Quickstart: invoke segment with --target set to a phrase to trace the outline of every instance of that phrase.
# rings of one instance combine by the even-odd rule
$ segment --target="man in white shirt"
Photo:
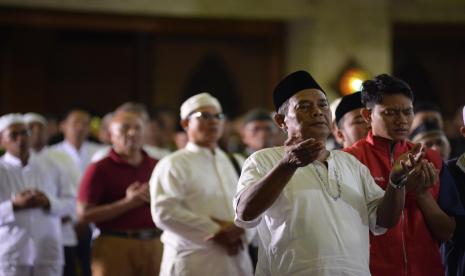
[[[30,112],[23,115],[23,118],[29,130],[30,134],[30,142],[31,150],[36,153],[43,152],[43,149],[45,149],[47,144],[47,123],[46,119],[42,115],[35,113]]]
[[[47,121],[42,115],[35,113],[27,113],[22,116],[30,134],[29,139],[31,151],[31,155],[36,156],[43,160],[47,161],[46,163],[50,165],[52,170],[56,167],[61,167],[65,174],[70,179],[69,175],[61,164],[50,156],[48,155],[49,151],[47,146]],[[75,233],[73,224],[71,222],[72,218],[76,219],[75,213],[67,215],[61,219],[62,225],[61,230],[62,228],[63,237],[62,241],[64,246],[64,252],[65,262],[63,271],[63,275],[70,276],[75,276],[75,257],[76,259],[75,247],[77,243],[77,239]],[[70,188],[74,187],[70,180],[69,182]]]
[[[3,170],[0,175],[0,227],[0,275],[16,275],[21,276],[40,275],[61,276],[63,263],[63,251],[61,227],[61,217],[75,213],[75,197],[70,186],[69,179],[59,166],[52,166],[48,159],[30,154],[28,131],[21,115],[17,114],[9,114],[0,117],[0,131],[1,143],[7,152],[0,158],[0,165]]]
[[[92,157],[102,146],[96,143],[87,141],[89,133],[91,116],[86,110],[74,109],[68,112],[60,126],[64,136],[64,141],[52,146],[48,150],[47,155],[60,164],[65,168],[71,178],[74,190],[74,194],[77,194],[78,188],[82,175],[89,164]],[[70,264],[72,264],[72,259],[77,255],[83,276],[91,276],[90,261],[90,246],[92,233],[88,225],[84,224],[76,224],[75,215],[71,220],[67,220],[63,225],[64,244],[66,248],[66,254]],[[65,269],[69,271],[73,271],[74,267],[66,267]]]
[[[247,228],[258,226],[260,240],[258,261],[256,275],[370,275],[369,266],[369,229],[375,234],[383,234],[387,228],[395,225],[399,219],[405,198],[404,181],[399,181],[418,161],[420,154],[416,152],[397,161],[391,175],[392,185],[384,193],[373,180],[368,169],[352,156],[341,151],[327,151],[324,146],[331,129],[331,113],[324,91],[306,71],[298,71],[291,74],[279,83],[274,93],[274,102],[277,113],[274,118],[277,124],[288,133],[288,139],[284,146],[261,150],[250,156],[244,164],[234,204],[236,211],[235,223],[239,226]]]
[[[233,224],[234,211],[230,203],[236,190],[238,176],[230,159],[218,146],[218,141],[222,133],[224,116],[218,100],[207,93],[201,93],[190,98],[181,105],[181,123],[188,135],[189,141],[186,147],[177,151],[161,160],[157,165],[150,181],[151,207],[152,216],[156,225],[164,230],[161,238],[164,245],[164,249],[160,275],[252,275],[252,268],[245,240],[245,231]]]

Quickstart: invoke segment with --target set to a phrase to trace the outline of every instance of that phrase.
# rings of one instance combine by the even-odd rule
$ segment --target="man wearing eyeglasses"
[[[188,99],[182,104],[180,112],[181,124],[187,133],[189,142],[185,148],[177,151],[161,160],[156,167],[150,181],[151,205],[152,216],[156,225],[164,230],[161,238],[164,245],[164,250],[160,275],[252,275],[252,268],[245,239],[245,231],[233,224],[234,214],[231,204],[236,188],[238,177],[233,165],[226,154],[218,146],[218,141],[223,131],[224,117],[221,106],[217,99],[206,93],[201,93]]]
[[[10,114],[0,117],[0,135],[1,143],[7,152],[0,159],[0,166],[5,170],[0,173],[0,275],[40,275],[61,276],[64,262],[61,227],[61,217],[68,216],[75,213],[75,203],[71,181],[60,167],[45,157],[30,154],[29,134],[22,114]]]

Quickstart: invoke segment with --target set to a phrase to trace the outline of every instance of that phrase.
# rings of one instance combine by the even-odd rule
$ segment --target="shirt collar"
[[[206,154],[210,154],[216,155],[218,151],[218,150],[217,146],[213,151],[209,148],[200,146],[194,143],[190,142],[188,142],[186,146],[186,149],[190,151],[195,152]]]
[[[79,156],[83,156],[82,155],[85,151],[87,146],[85,141],[83,144],[82,144],[79,150],[73,145],[67,141],[65,139],[63,142],[63,147],[64,147],[66,151],[70,152]]]
[[[390,147],[393,143],[394,142],[393,140],[378,136],[373,135],[372,131],[370,130],[366,138],[366,141],[371,145],[376,148],[385,149],[390,149]],[[396,144],[401,146],[402,147],[406,147],[407,145],[407,141],[405,140],[403,140],[396,143]]]
[[[8,152],[7,152],[3,155],[2,159],[3,159],[5,163],[9,164],[15,167],[23,167],[21,160],[17,157],[13,155]]]
[[[109,155],[110,159],[116,163],[123,164],[133,167],[135,167],[134,166],[130,164],[125,160],[112,148],[111,149]],[[148,157],[148,154],[143,150],[141,150],[142,156],[143,157],[142,161],[139,165],[139,166],[145,162]]]

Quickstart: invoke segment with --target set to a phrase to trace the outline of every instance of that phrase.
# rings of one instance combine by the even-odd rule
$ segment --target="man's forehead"
[[[124,124],[137,123],[141,123],[142,125],[142,117],[137,114],[130,112],[120,112],[122,113],[117,113],[112,119],[111,123],[114,124]]]
[[[406,96],[402,94],[394,94],[390,95],[384,95],[382,100],[378,105],[386,107],[413,107],[413,104],[411,99]]]
[[[70,112],[70,113],[67,118],[68,120],[71,119],[75,120],[78,119],[86,120],[90,120],[90,114],[84,111],[78,110],[77,110]]]
[[[380,103],[381,104],[376,104],[375,107],[377,106],[381,108],[382,109],[413,109],[413,107],[411,103],[410,104],[404,103],[390,103],[386,104]]]
[[[7,127],[5,130],[10,131],[21,130],[26,128],[26,125],[22,123],[16,123],[14,124],[13,124]]]
[[[357,108],[355,109],[354,109],[350,111],[343,115],[345,116],[342,117],[351,117],[355,118],[360,116],[361,117],[362,117],[361,112],[363,108]]]
[[[308,100],[320,101],[321,100],[327,100],[326,95],[321,91],[317,89],[304,89],[306,90],[302,90],[297,93],[290,98],[291,101],[298,102]]]

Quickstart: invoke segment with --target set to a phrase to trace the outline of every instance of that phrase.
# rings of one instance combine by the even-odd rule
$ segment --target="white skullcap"
[[[212,106],[216,108],[220,111],[222,111],[221,105],[220,105],[219,101],[208,93],[201,93],[196,95],[195,95],[186,100],[181,106],[180,111],[180,115],[181,119],[184,119],[194,111],[201,107],[210,106]]]
[[[20,113],[10,113],[12,114],[7,114],[0,117],[0,132],[1,132],[6,129],[10,126],[14,124],[23,124],[25,123],[23,117]]]
[[[35,113],[30,112],[32,113],[27,113],[23,115],[24,122],[27,124],[35,122],[39,123],[45,126],[46,126],[47,123],[45,117],[42,116],[42,115]]]

